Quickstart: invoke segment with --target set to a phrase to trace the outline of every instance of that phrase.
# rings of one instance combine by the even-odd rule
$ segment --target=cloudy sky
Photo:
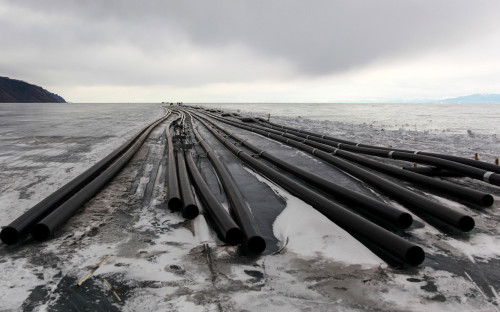
[[[331,0],[320,1],[268,0],[241,1],[237,0],[170,1],[88,0],[0,0],[0,75],[22,80],[42,86],[73,102],[144,102],[173,101],[196,102],[319,102],[443,98],[478,93],[500,93],[500,0]]]

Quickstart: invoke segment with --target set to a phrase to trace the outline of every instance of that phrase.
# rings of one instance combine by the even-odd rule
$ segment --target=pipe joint
[[[483,176],[483,180],[488,183],[492,183],[490,181],[491,174],[492,175],[495,173],[493,172],[489,171],[491,172],[486,172]]]

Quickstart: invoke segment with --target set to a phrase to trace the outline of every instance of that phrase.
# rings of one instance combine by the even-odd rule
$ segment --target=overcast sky
[[[261,0],[248,1],[230,0],[177,1],[79,0],[0,0],[0,75],[22,80],[42,86],[73,102],[150,102],[173,101],[196,102],[320,102],[443,98],[478,93],[500,93],[500,0],[369,0],[283,1]]]

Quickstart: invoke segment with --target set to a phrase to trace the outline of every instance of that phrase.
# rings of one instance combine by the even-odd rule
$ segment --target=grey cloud
[[[164,34],[175,34],[201,49],[205,47],[214,48],[236,45],[242,46],[260,55],[288,61],[300,74],[311,75],[329,74],[363,66],[372,62],[404,56],[459,43],[498,27],[496,14],[500,11],[500,1],[439,0],[435,1],[395,0],[363,1],[359,0],[315,1],[235,1],[231,0],[217,1],[87,1],[72,0],[68,1],[11,1],[4,2],[46,17],[46,25],[42,21],[38,29],[23,29],[23,17],[19,15],[19,25],[0,41],[2,44],[18,41],[20,45],[50,45],[61,49],[91,45],[98,47],[116,44],[126,44],[140,48],[147,54],[159,53],[163,50],[174,49],[178,43],[171,41],[172,37]]]
[[[196,42],[208,45],[239,43],[261,52],[285,58],[307,73],[320,74],[343,70],[383,58],[395,57],[401,54],[416,53],[429,49],[459,42],[484,31],[486,27],[498,26],[496,12],[500,12],[500,2],[440,1],[364,1],[276,1],[240,2],[236,6],[226,2],[213,7],[203,1],[205,7],[190,11],[185,6],[168,17],[174,20],[180,31],[184,31]]]

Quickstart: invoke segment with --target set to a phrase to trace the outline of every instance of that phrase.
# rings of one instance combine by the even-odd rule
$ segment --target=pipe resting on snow
[[[266,247],[266,243],[249,207],[235,181],[223,163],[219,159],[208,144],[203,139],[197,130],[193,126],[192,129],[200,145],[202,146],[219,177],[228,199],[233,213],[245,237],[243,242],[250,252],[257,254],[262,253]]]
[[[484,207],[488,207],[492,205],[494,200],[492,195],[445,181],[433,179],[429,177],[383,163],[374,160],[361,155],[339,149],[335,147],[307,139],[304,139],[291,134],[286,133],[276,130],[258,127],[253,127],[222,118],[215,115],[208,114],[213,118],[235,126],[267,136],[268,132],[298,141],[305,144],[319,149],[337,156],[362,165],[375,170],[392,176],[428,187],[432,191],[439,191],[444,193]]]
[[[315,137],[332,141],[343,144],[352,145],[357,147],[361,147],[370,148],[389,151],[394,151],[413,154],[417,154],[435,157],[452,161],[474,167],[497,173],[500,173],[500,167],[496,166],[493,164],[457,156],[435,153],[419,151],[413,151],[401,149],[389,148],[382,147],[352,142],[347,140],[340,139],[312,132],[285,126],[270,122],[263,118],[259,118],[259,123],[265,126],[271,126],[277,128],[295,131],[295,133],[306,135],[309,136],[305,138],[311,138]]]
[[[170,115],[167,114],[148,127],[132,145],[112,163],[106,168],[96,177],[86,185],[79,190],[72,196],[33,226],[31,233],[32,237],[36,240],[43,240],[48,238],[52,233],[66,222],[81,207],[104,187],[108,181],[112,179],[140,148],[153,129]]]
[[[276,130],[250,126],[235,122],[210,114],[210,116],[216,119],[235,126],[259,133],[266,136],[270,133],[294,140],[319,149],[345,159],[392,176],[428,187],[432,191],[439,191],[444,193],[487,208],[493,204],[494,200],[492,195],[445,181],[433,179],[429,177],[379,162],[369,158],[328,145],[307,139],[304,139],[291,134],[286,133]],[[249,130],[253,128],[257,130]]]
[[[409,242],[350,211],[340,206],[323,196],[293,180],[264,164],[237,147],[222,136],[202,119],[197,118],[210,132],[232,152],[255,170],[272,180],[286,190],[308,203],[335,223],[350,233],[369,241],[382,249],[401,261],[414,266],[422,263],[425,257],[425,254],[421,247]]]
[[[251,144],[247,140],[243,140],[235,135],[225,128],[209,121],[209,120],[197,115],[213,126],[222,131],[239,143],[249,149],[257,155],[262,158],[293,174],[330,195],[340,200],[356,206],[363,213],[369,218],[375,218],[375,221],[382,220],[397,228],[404,229],[410,227],[413,221],[411,214],[407,213],[360,193],[356,192],[332,182],[317,175],[293,165]]]
[[[184,155],[184,151],[186,146],[184,129],[185,123],[184,124],[185,119],[184,114],[181,114],[181,119],[176,128],[177,135],[176,136],[177,144],[174,148],[176,156],[177,166],[177,170],[178,178],[182,200],[182,204],[181,208],[183,217],[188,219],[192,219],[199,215],[199,209],[196,203],[191,185],[187,171]]]
[[[243,241],[243,234],[241,230],[221,204],[216,198],[210,190],[207,184],[206,184],[197,168],[190,152],[185,150],[185,155],[186,161],[190,174],[193,179],[194,185],[203,203],[211,218],[214,222],[217,229],[222,236],[224,241],[231,245],[237,245]]]
[[[296,136],[332,146],[340,149],[363,154],[386,158],[403,160],[422,163],[432,165],[476,179],[495,185],[500,186],[500,174],[497,173],[500,169],[491,164],[463,158],[459,157],[439,154],[425,153],[418,151],[411,152],[411,151],[389,149],[376,147],[366,147],[359,144],[348,143],[344,140],[340,141],[329,139],[315,135],[305,134],[295,130],[285,130],[281,127],[276,127],[269,124],[260,122],[260,124],[272,129],[281,128],[281,131],[292,134]],[[488,169],[478,168],[481,166]]]
[[[170,133],[170,129],[171,125],[182,117],[179,116],[173,121],[166,125],[165,132],[167,143],[166,147],[168,151],[167,166],[167,178],[166,180],[168,185],[167,190],[167,197],[166,199],[168,208],[175,211],[180,211],[182,208],[182,202],[180,194],[177,173],[177,166],[175,157],[174,148],[172,137]]]
[[[122,145],[97,163],[75,178],[57,190],[27,211],[3,229],[0,234],[1,240],[6,244],[10,245],[16,243],[22,235],[26,233],[38,222],[67,200],[73,196],[91,181],[104,172],[109,166],[123,155],[146,131],[150,131],[149,129],[169,116],[170,111],[166,111],[165,115],[146,126]]]
[[[305,151],[324,160],[359,179],[370,184],[399,201],[425,212],[458,229],[465,232],[472,230],[475,225],[474,219],[460,211],[454,209],[437,203],[378,176],[351,163],[334,156],[342,152],[346,152],[336,149],[325,152],[319,148],[315,148],[293,139],[288,139],[283,135],[275,134],[270,131],[260,128],[253,127],[230,121],[216,116],[210,115],[210,116],[227,123],[268,137]]]

